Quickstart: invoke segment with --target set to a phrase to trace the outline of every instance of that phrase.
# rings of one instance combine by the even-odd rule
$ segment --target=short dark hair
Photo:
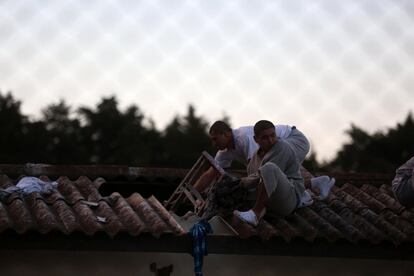
[[[228,132],[232,131],[231,130],[230,126],[226,123],[222,121],[215,121],[211,126],[209,132],[210,134],[214,133],[221,134]]]
[[[275,127],[273,123],[269,121],[265,120],[259,120],[254,126],[254,132],[255,136],[261,135],[260,134],[261,132],[267,129],[272,128],[274,129]]]

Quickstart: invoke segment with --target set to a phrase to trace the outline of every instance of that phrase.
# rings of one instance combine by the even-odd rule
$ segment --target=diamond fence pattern
[[[212,121],[227,113],[234,126],[251,124],[260,119],[270,119],[276,122],[296,125],[308,135],[318,155],[323,158],[330,158],[345,140],[344,130],[353,122],[371,131],[391,126],[404,118],[414,102],[414,68],[414,2],[399,0],[345,0],[290,0],[170,1],[166,0],[116,1],[46,1],[0,0],[0,90],[10,91],[23,102],[23,111],[33,115],[47,104],[63,98],[72,106],[93,105],[104,95],[116,94],[122,105],[136,104],[162,128],[178,113],[184,113],[189,103],[194,104],[198,113]]]

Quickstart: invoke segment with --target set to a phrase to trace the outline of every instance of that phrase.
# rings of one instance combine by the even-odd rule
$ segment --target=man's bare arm
[[[203,192],[214,179],[219,176],[219,174],[216,170],[211,167],[205,172],[204,172],[196,182],[194,185],[194,188],[199,192]]]

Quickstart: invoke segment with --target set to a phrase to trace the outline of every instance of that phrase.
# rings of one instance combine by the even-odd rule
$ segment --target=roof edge
[[[407,243],[396,246],[390,243],[383,243],[376,245],[365,243],[352,244],[347,241],[342,242],[338,241],[334,244],[325,240],[321,240],[316,243],[309,242],[302,239],[295,239],[288,243],[283,238],[275,238],[268,240],[263,240],[257,237],[243,240],[236,236],[228,236],[208,235],[208,254],[260,255],[315,257],[353,258],[364,259],[413,260],[414,260],[414,243]],[[184,253],[191,254],[192,248],[191,236],[185,235],[163,234],[158,238],[146,233],[133,237],[125,233],[121,233],[112,238],[103,233],[98,233],[92,236],[87,236],[81,233],[73,233],[69,235],[58,233],[41,234],[37,232],[29,232],[23,235],[9,230],[0,235],[1,250],[49,250],[80,251],[113,251],[136,252],[151,252]]]

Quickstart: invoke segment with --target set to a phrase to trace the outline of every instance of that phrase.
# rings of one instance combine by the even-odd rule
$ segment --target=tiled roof
[[[165,233],[185,234],[184,230],[155,197],[144,198],[136,192],[127,198],[122,197],[118,192],[106,197],[101,196],[98,189],[101,182],[99,178],[94,182],[83,176],[73,182],[66,177],[61,177],[57,180],[58,188],[49,195],[42,196],[37,192],[24,196],[15,192],[0,202],[0,233],[6,230],[13,230],[20,234],[33,230],[44,234],[55,231],[70,234],[74,232],[81,232],[87,235],[93,235],[99,232],[104,232],[110,236],[114,236],[122,232],[128,232],[132,237],[147,232],[155,236]],[[0,178],[0,188],[7,188],[15,183],[3,174]]]
[[[346,241],[353,244],[366,243],[375,245],[385,242],[390,242],[397,246],[406,242],[414,242],[414,210],[403,207],[393,197],[389,185],[383,185],[379,188],[366,184],[359,188],[350,184],[345,184],[341,188],[335,187],[327,200],[323,201],[317,200],[309,207],[299,209],[285,219],[276,219],[268,218],[256,228],[251,227],[232,217],[230,223],[243,238],[248,238],[257,235],[267,239],[274,237],[281,237],[287,242],[297,239],[304,239],[311,242],[324,239],[330,242]]]
[[[403,206],[394,198],[389,184],[375,185],[370,184],[365,173],[363,179],[367,183],[359,186],[347,183],[340,187],[334,186],[327,200],[315,200],[311,206],[297,210],[291,215],[283,219],[268,218],[255,229],[233,217],[229,222],[242,238],[257,236],[267,239],[274,237],[283,238],[287,243],[295,239],[302,239],[313,243],[317,240],[325,240],[332,243],[343,241],[353,244],[364,243],[375,245],[382,243],[391,243],[397,246],[401,244],[414,242],[414,209],[408,209]],[[305,179],[313,176],[308,171],[302,168],[302,174]],[[357,179],[354,174],[353,178]],[[374,180],[378,181],[379,177]]]
[[[218,231],[208,238],[214,243],[209,243],[210,252],[223,253],[244,253],[298,255],[332,255],[332,249],[350,246],[349,255],[360,254],[365,247],[364,255],[376,255],[379,248],[391,249],[395,252],[411,251],[414,240],[414,210],[403,207],[394,199],[389,184],[371,185],[368,179],[360,186],[347,183],[339,187],[335,187],[327,200],[323,201],[316,200],[312,206],[300,209],[285,219],[266,218],[256,229],[234,218],[226,218],[233,231],[222,232]],[[65,236],[70,236],[76,233],[94,237],[103,233],[110,238],[122,236],[138,237],[144,235],[150,235],[161,241],[158,248],[178,252],[188,252],[188,237],[184,235],[192,225],[173,214],[169,213],[154,196],[144,199],[138,192],[125,197],[115,192],[103,197],[98,189],[102,179],[83,176],[71,181],[68,177],[58,177],[58,190],[48,196],[33,193],[26,197],[15,194],[0,202],[0,240],[5,233],[11,231],[21,235],[34,231],[43,235],[58,232]],[[0,187],[5,188],[17,182],[3,174],[0,178]],[[151,177],[152,181],[168,175],[159,174],[157,178]],[[168,244],[162,238],[169,234]],[[232,235],[234,229],[238,235]],[[316,254],[318,245],[320,250]]]

